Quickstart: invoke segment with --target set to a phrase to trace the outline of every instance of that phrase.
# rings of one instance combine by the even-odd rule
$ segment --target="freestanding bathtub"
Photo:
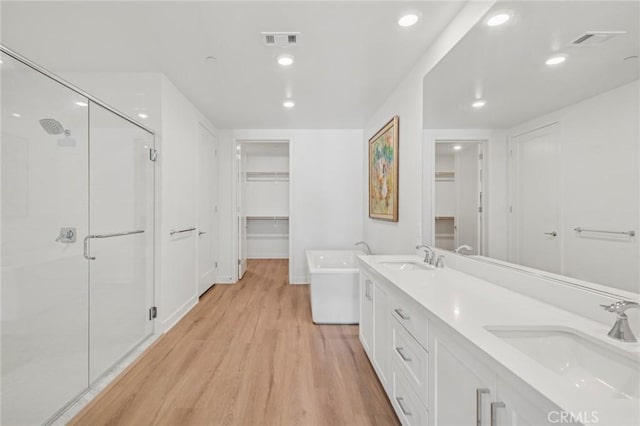
[[[345,250],[320,251],[313,250],[306,253],[310,278],[310,286],[311,306],[313,322],[317,324],[359,324],[359,273],[357,256],[363,254],[359,251]]]

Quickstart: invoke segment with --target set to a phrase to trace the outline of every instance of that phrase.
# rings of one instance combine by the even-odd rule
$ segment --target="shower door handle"
[[[89,255],[89,239],[102,239],[115,237],[132,235],[137,234],[144,233],[144,230],[136,230],[134,231],[128,231],[115,233],[105,234],[91,234],[86,236],[83,241],[83,255],[85,259],[90,260],[95,260],[95,257]]]
[[[89,254],[89,250],[88,243],[89,239],[93,238],[93,235],[87,235],[83,240],[83,255],[85,259],[90,260],[95,260],[95,257],[90,256]]]

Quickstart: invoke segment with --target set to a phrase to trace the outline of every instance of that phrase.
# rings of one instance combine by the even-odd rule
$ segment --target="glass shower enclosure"
[[[150,155],[154,150],[154,136],[152,132],[79,90],[63,82],[14,52],[2,47],[0,69],[1,129],[1,249],[0,315],[1,319],[1,424],[43,424],[52,420],[128,353],[153,333],[153,321],[149,313],[153,302],[154,228],[154,164]]]

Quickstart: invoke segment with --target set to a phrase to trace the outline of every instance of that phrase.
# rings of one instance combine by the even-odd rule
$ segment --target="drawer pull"
[[[399,315],[401,319],[405,320],[409,320],[410,318],[410,316],[405,314],[404,313],[402,309],[397,308],[393,310]]]
[[[403,401],[405,400],[401,397],[396,397],[396,401],[397,401],[403,414],[407,416],[411,416],[412,415],[411,411],[407,410],[405,407]]]
[[[404,352],[404,349],[401,347],[396,347],[395,349],[403,360],[403,361],[407,362],[411,362],[412,361],[411,358],[407,357]]]
[[[484,388],[477,388],[476,391],[476,426],[481,426],[482,420],[482,395],[485,394],[489,394],[491,390]]]
[[[490,414],[490,425],[493,426],[497,426],[497,416],[496,409],[499,408],[505,408],[505,403],[503,402],[493,402],[491,403]]]

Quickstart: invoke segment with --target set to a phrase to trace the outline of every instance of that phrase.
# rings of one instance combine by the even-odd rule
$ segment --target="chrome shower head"
[[[49,134],[53,135],[57,135],[65,133],[65,130],[61,123],[54,119],[40,119],[39,122],[43,129]]]

